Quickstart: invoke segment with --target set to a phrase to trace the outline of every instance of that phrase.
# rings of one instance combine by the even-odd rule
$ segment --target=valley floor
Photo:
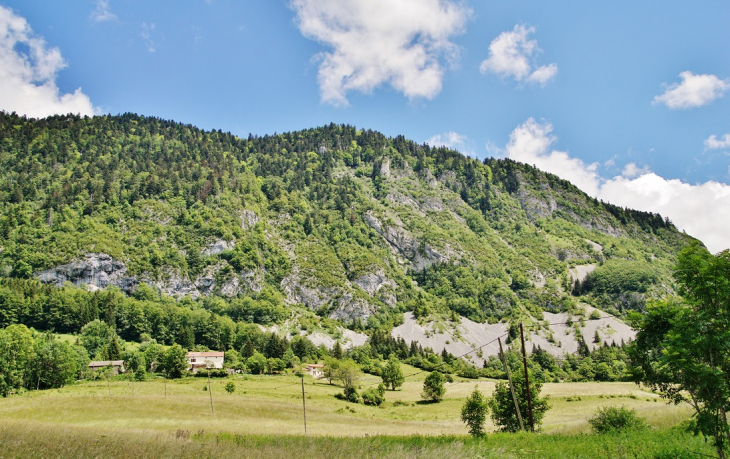
[[[448,385],[445,400],[437,404],[420,403],[423,374],[408,379],[401,391],[387,392],[384,407],[371,407],[343,402],[332,397],[342,388],[304,377],[308,437],[304,436],[301,379],[291,376],[237,376],[222,380],[212,380],[213,414],[205,378],[188,378],[167,382],[167,398],[163,379],[134,383],[134,395],[129,381],[86,382],[56,390],[34,392],[0,400],[0,457],[114,457],[209,456],[288,457],[309,454],[330,457],[653,457],[656,452],[675,447],[712,455],[713,449],[675,426],[690,416],[686,407],[667,405],[655,395],[629,383],[580,383],[544,384],[543,393],[550,395],[553,407],[546,415],[542,433],[537,435],[489,434],[487,440],[471,440],[458,416],[464,399],[477,385],[485,395],[491,395],[495,382],[458,379]],[[647,432],[612,436],[580,435],[589,432],[587,420],[599,406],[622,405],[635,409],[651,427]],[[361,382],[363,389],[378,383],[381,379],[367,375]],[[235,382],[236,390],[231,394],[225,393],[224,384]],[[495,430],[488,420],[487,431]]]

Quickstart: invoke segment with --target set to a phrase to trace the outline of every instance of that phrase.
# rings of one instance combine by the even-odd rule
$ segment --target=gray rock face
[[[249,210],[243,210],[240,215],[241,227],[243,229],[247,229],[251,228],[257,224],[261,220],[253,211]]]
[[[175,272],[169,272],[163,279],[152,282],[153,284],[162,294],[176,298],[184,297],[189,295],[191,298],[196,299],[200,297],[200,293],[194,283],[190,281],[187,277]]]
[[[364,217],[366,223],[383,237],[397,254],[409,261],[415,270],[420,270],[435,263],[446,263],[455,258],[458,258],[458,253],[452,249],[444,250],[440,250],[433,247],[428,244],[423,244],[411,235],[409,231],[399,226],[391,226],[384,228],[380,221],[372,213],[367,212]]]
[[[129,293],[136,288],[138,281],[135,277],[126,276],[127,268],[124,263],[106,254],[86,254],[85,260],[76,260],[49,270],[39,272],[34,275],[42,282],[56,285],[58,287],[62,287],[66,281],[78,286],[86,285],[94,289],[102,289],[111,286],[117,286],[123,291]]]
[[[221,253],[227,250],[233,249],[235,245],[235,241],[227,241],[220,239],[212,243],[206,248],[201,251],[201,254],[207,256],[216,255]]]
[[[390,158],[385,157],[387,158],[383,158],[380,168],[380,175],[387,178],[390,177]]]
[[[371,296],[379,299],[389,306],[394,306],[396,303],[396,297],[394,293],[397,287],[397,284],[386,276],[382,269],[378,269],[376,272],[368,273],[361,276],[353,281],[354,284]]]

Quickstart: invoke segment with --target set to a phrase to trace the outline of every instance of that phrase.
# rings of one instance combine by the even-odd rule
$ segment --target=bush
[[[234,392],[236,388],[234,383],[232,382],[228,382],[225,387],[225,389],[227,393],[231,394]]]
[[[196,377],[204,378],[208,377],[208,375],[212,378],[225,378],[228,376],[228,372],[224,369],[212,369],[210,370],[202,370],[198,371],[193,375]]]
[[[353,403],[360,403],[360,397],[357,391],[354,387],[346,387],[343,393],[339,393],[335,394],[335,398]]]
[[[593,417],[589,418],[588,421],[591,426],[593,431],[598,434],[618,431],[642,429],[646,427],[643,420],[637,416],[636,411],[623,406],[619,408],[615,407],[603,407],[598,409]]]
[[[362,400],[365,405],[374,406],[380,406],[385,400],[384,395],[385,391],[385,387],[381,382],[377,388],[373,388],[369,389],[362,394]]]

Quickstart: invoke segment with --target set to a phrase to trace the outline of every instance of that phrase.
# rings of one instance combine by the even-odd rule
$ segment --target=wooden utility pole
[[[164,390],[165,400],[167,396],[166,383],[167,382],[166,375],[166,370],[167,369],[163,370],[164,380]]]
[[[214,409],[213,402],[211,385],[210,380],[210,372],[209,368],[207,372],[208,384],[208,391],[210,396],[210,400],[211,408],[212,415],[214,415]]]
[[[526,389],[528,404],[528,411],[531,431],[534,432],[534,423],[532,402],[530,388],[529,383],[529,379],[525,345],[523,324],[520,322],[520,329],[522,349],[525,378]]]
[[[304,422],[305,436],[307,435],[307,431],[306,412],[305,393],[304,388],[304,380],[302,377],[301,381],[302,385],[302,398],[303,404]]]
[[[501,340],[499,337],[498,340],[500,351],[500,356],[505,368],[511,392],[515,407],[521,430],[525,430],[518,401],[515,392],[514,386],[512,381],[511,374],[503,350]]]
[[[108,387],[108,395],[111,396],[110,385],[110,380],[109,375],[107,370],[106,379],[107,377]]]

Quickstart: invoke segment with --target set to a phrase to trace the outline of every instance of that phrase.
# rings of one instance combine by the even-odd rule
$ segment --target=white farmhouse
[[[224,362],[224,352],[189,352],[185,355],[189,366],[189,370],[195,373],[200,369],[204,369],[208,368],[213,369],[222,369]]]

